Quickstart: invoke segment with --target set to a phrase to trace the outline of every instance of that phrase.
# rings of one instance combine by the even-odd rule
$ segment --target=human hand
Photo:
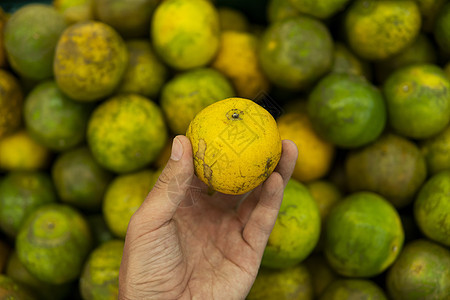
[[[189,139],[184,136],[177,136],[173,142],[171,158],[159,178],[153,189],[131,219],[128,227],[119,278],[119,299],[245,299],[256,277],[267,241],[276,220],[283,195],[284,188],[293,171],[298,152],[294,142],[283,140],[281,160],[275,170],[265,182],[246,195],[235,196],[218,193],[211,195],[207,194],[207,186],[194,175],[192,149]]]

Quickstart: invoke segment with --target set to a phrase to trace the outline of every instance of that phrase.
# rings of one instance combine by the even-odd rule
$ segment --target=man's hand
[[[184,136],[177,136],[173,141],[172,156],[149,195],[130,220],[126,237],[119,278],[119,299],[245,299],[256,277],[267,241],[276,220],[283,195],[284,188],[292,173],[297,157],[297,148],[293,142],[285,140],[280,161],[276,169],[264,183],[248,194],[241,196],[234,196],[217,193],[208,195],[206,186],[194,174],[192,148],[189,140]]]

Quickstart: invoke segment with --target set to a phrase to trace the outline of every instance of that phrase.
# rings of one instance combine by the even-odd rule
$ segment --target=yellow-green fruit
[[[21,130],[1,139],[0,140],[0,169],[9,171],[26,170],[36,170],[45,168],[50,160],[50,151],[46,148],[34,141],[25,130]]]
[[[131,2],[128,0],[95,0],[94,3],[95,13],[98,19],[99,20],[111,26],[119,32],[123,37],[130,38],[143,37],[148,35],[152,16],[160,0],[134,0]]]
[[[147,98],[134,94],[120,94],[109,99],[96,108],[92,115],[88,125],[87,138],[90,149],[94,157],[98,163],[107,169],[119,173],[135,171],[145,166],[155,160],[164,146],[167,137],[167,133],[162,114],[158,106]]]
[[[429,175],[433,175],[441,171],[445,170],[450,169],[450,126],[449,126],[438,134],[430,138],[423,141],[420,146],[421,151],[425,159],[427,166],[427,171]]]
[[[0,139],[16,130],[20,126],[22,117],[22,113],[23,97],[18,81],[7,71],[0,69]]]
[[[393,129],[398,133],[404,136],[417,139],[425,139],[437,134],[446,127],[450,120],[450,81],[442,69],[434,65],[426,64],[419,64],[406,67],[398,70],[391,75],[384,84],[383,92],[384,92],[388,114],[388,121]]]
[[[217,52],[219,45],[220,26],[218,13],[212,4],[205,0],[166,0],[161,3],[156,10],[152,20],[152,37],[155,50],[164,61],[171,66],[177,69],[184,70],[196,67],[204,66],[210,62]]]
[[[217,9],[219,15],[220,27],[222,31],[228,30],[237,31],[248,31],[249,27],[248,21],[245,16],[241,11],[237,10],[227,7],[222,7]]]
[[[333,145],[325,140],[317,134],[313,127],[310,119],[306,112],[288,113],[279,118],[277,122],[281,138],[292,140],[297,146],[299,153],[292,177],[300,181],[311,181],[322,177],[327,173],[331,166],[335,150]]]
[[[331,182],[323,180],[317,180],[305,184],[309,191],[316,202],[318,206],[321,219],[323,224],[330,212],[333,206],[337,203],[342,199],[342,194],[339,190],[336,185]]]
[[[90,255],[84,266],[84,270],[80,278],[80,289],[83,299],[88,300],[97,300],[118,299],[119,289],[119,272],[124,246],[124,242],[120,240],[113,240],[104,243],[94,250]]]
[[[217,191],[228,194],[243,194],[255,188],[268,178],[275,168],[281,156],[281,140],[276,122],[267,110],[250,100],[241,98],[230,98],[215,103],[207,107],[197,114],[190,124],[186,136],[190,139],[193,151],[195,172],[198,177],[211,188]]]
[[[363,76],[367,79],[371,79],[370,68],[369,64],[355,56],[344,44],[340,43],[336,43],[334,49],[334,57],[333,64],[331,68],[331,72],[336,73],[344,73],[352,75]]]
[[[113,234],[121,238],[125,238],[128,225],[131,217],[143,202],[153,186],[154,182],[153,172],[149,170],[145,170],[136,173],[121,175],[115,178],[108,187],[103,202],[103,213],[106,223]]]
[[[433,33],[436,41],[443,52],[450,55],[450,3],[446,3],[440,10],[440,11],[436,18],[436,21]]]
[[[386,282],[388,293],[392,300],[401,300],[405,299],[412,300],[435,299],[447,299],[450,294],[450,251],[446,248],[427,240],[421,239],[407,244],[387,275]]]
[[[57,11],[59,11],[64,17],[67,23],[70,24],[94,19],[94,9],[93,5],[95,0],[54,0],[53,5]]]
[[[341,275],[352,277],[371,277],[384,271],[395,261],[401,250],[404,239],[404,234],[399,215],[393,206],[386,200],[376,194],[368,192],[361,192],[349,195],[334,207],[327,218],[325,229],[325,255],[332,268]]]
[[[83,147],[62,153],[54,163],[52,167],[52,175],[55,186],[61,201],[76,207],[92,211],[96,211],[100,210],[104,194],[112,176],[97,163],[87,147]]]
[[[57,151],[62,151],[70,149],[84,141],[87,123],[92,109],[91,105],[74,101],[63,94],[54,81],[46,81],[36,86],[28,95],[25,102],[24,111],[24,118],[27,129],[31,136],[37,141],[50,149]]]
[[[22,226],[16,240],[16,250],[20,260],[25,266],[30,273],[40,280],[48,283],[57,284],[63,284],[74,280],[80,275],[84,261],[88,254],[91,248],[92,239],[88,224],[81,214],[69,206],[57,204],[49,204],[41,207],[33,212]]]
[[[300,12],[291,4],[290,0],[270,0],[268,5],[267,8],[267,17],[269,21],[271,23],[300,15]]]
[[[66,26],[64,17],[55,10],[52,6],[39,4],[30,4],[23,7],[14,13],[8,21],[5,27],[4,36],[5,47],[9,62],[13,69],[21,75],[31,79],[40,80],[48,78],[53,76],[53,63],[55,47],[60,37]]]
[[[354,192],[359,191],[371,191],[379,194],[388,200],[396,207],[403,207],[407,205],[411,202],[425,180],[427,171],[425,160],[417,146],[413,143],[403,137],[392,134],[386,134],[367,146],[349,153],[346,160],[346,174],[350,191]]]
[[[113,92],[120,82],[124,73],[128,60],[127,50],[124,42],[118,33],[112,28],[106,24],[94,21],[87,21],[74,24],[65,30],[61,36],[56,47],[55,56],[53,67],[56,81],[60,89],[70,97],[76,100],[83,101],[96,101],[109,95]]]
[[[313,285],[314,297],[318,298],[330,284],[340,278],[332,269],[327,262],[325,258],[322,254],[317,253],[309,256],[304,262],[304,263],[311,275],[312,285]]]
[[[224,75],[213,69],[207,68],[198,68],[198,69],[187,71],[177,76],[166,84],[163,88],[160,103],[168,124],[173,133],[178,134],[185,134],[190,123],[194,118],[202,109],[215,102],[234,96],[235,93],[231,84]]]
[[[294,7],[301,13],[309,15],[322,19],[328,18],[344,8],[344,7],[349,0],[289,0]]]
[[[292,299],[301,300],[313,300],[313,293],[311,277],[306,267],[302,264],[299,264],[291,268],[280,270],[274,270],[263,268],[261,268],[249,293],[246,299],[251,300],[288,300]]]
[[[4,275],[0,274],[0,299],[11,300],[19,299],[22,300],[31,300],[36,299],[31,294],[26,288],[19,284],[14,280]]]
[[[321,22],[309,17],[303,16],[298,16],[273,23],[265,31],[261,41],[259,55],[262,68],[270,80],[276,85],[286,89],[297,90],[305,89],[327,72],[331,68],[333,56],[333,42],[330,34],[328,30]]]
[[[61,284],[57,285],[44,282],[38,279],[34,276],[25,268],[24,264],[20,261],[16,252],[12,252],[8,261],[8,265],[6,271],[6,275],[17,282],[25,287],[40,299],[49,300],[60,300],[67,299],[70,292],[71,287],[71,283]]]
[[[303,260],[309,255],[316,245],[320,236],[321,222],[318,206],[308,190],[303,184],[291,179],[288,183],[284,191],[283,201],[274,227],[269,237],[262,260],[261,265],[265,267],[276,268],[286,268],[294,266]]]
[[[0,229],[10,236],[15,237],[26,218],[40,206],[51,203],[56,202],[57,198],[52,181],[47,174],[39,172],[11,172],[0,181]]]
[[[347,10],[345,18],[345,29],[349,45],[356,54],[363,58],[371,60],[378,60],[385,59],[400,52],[411,44],[415,39],[421,27],[421,17],[419,9],[416,2],[411,0],[357,0]]]
[[[249,33],[232,31],[223,31],[221,35],[221,45],[215,59],[212,63],[212,67],[218,70],[230,79],[236,89],[237,96],[250,99],[255,99],[259,93],[269,90],[270,84],[259,64],[258,57],[258,40],[255,35]]]
[[[428,238],[444,245],[450,248],[450,204],[448,196],[450,192],[450,171],[443,171],[431,177],[422,187],[417,196],[414,206],[414,214],[418,226],[425,235]]]
[[[373,282],[369,280],[355,279],[343,279],[335,281],[329,285],[320,298],[320,300],[333,300],[350,299],[381,300],[388,300],[382,289]]]
[[[165,82],[168,75],[168,71],[166,67],[155,54],[150,43],[145,40],[131,40],[126,42],[129,58],[128,64],[122,79],[122,81],[117,90],[117,92],[128,93],[136,93],[146,97],[153,98],[157,96]]]

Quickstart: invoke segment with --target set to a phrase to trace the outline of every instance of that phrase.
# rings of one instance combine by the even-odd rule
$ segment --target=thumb
[[[190,186],[194,175],[194,170],[191,144],[188,138],[182,135],[178,135],[173,140],[172,145],[171,156],[169,160],[154,186],[136,213],[142,215],[147,221],[151,220],[158,221],[163,223],[169,221],[173,216],[182,200],[186,197],[186,193]]]

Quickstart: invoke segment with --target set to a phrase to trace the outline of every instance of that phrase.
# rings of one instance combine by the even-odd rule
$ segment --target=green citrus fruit
[[[439,13],[436,18],[434,30],[434,35],[435,39],[439,46],[446,54],[450,54],[450,3],[447,3],[441,8]]]
[[[0,228],[10,236],[16,236],[21,226],[27,217],[39,207],[45,204],[56,202],[57,198],[52,181],[47,174],[39,172],[9,172],[0,182]]]
[[[35,87],[27,96],[24,109],[24,117],[27,128],[30,133],[38,142],[51,149],[58,151],[63,151],[71,148],[79,144],[84,140],[87,123],[91,110],[91,106],[86,104],[73,101],[63,94],[54,81],[46,81]]]
[[[205,0],[166,0],[159,5],[155,12],[152,22],[151,33],[155,50],[165,62],[174,68],[184,70],[207,65],[215,55],[219,46],[219,42],[220,26],[218,13],[213,5],[209,2]]]
[[[334,57],[333,64],[331,68],[331,72],[336,73],[343,73],[352,75],[363,76],[368,79],[372,78],[371,77],[369,64],[355,56],[344,44],[340,43],[336,43],[334,49]]]
[[[371,60],[378,60],[385,59],[400,52],[411,44],[414,40],[419,32],[421,25],[421,17],[419,9],[416,2],[411,0],[391,0],[387,1],[367,0],[359,0],[354,2],[346,11],[345,22],[345,30],[349,44],[353,51],[358,55],[363,58]]]
[[[308,190],[303,184],[291,179],[288,183],[285,189],[283,199],[275,225],[270,235],[262,260],[261,265],[265,267],[276,268],[285,268],[294,266],[306,258],[315,247],[320,235],[320,216],[318,206]]]
[[[260,57],[260,62],[263,70],[271,81],[278,86],[288,89],[297,90],[305,89],[323,75],[331,68],[333,56],[333,42],[330,34],[325,26],[321,22],[309,17],[303,16],[299,16],[272,23],[265,31],[261,41],[259,53]]]
[[[93,243],[94,247],[97,247],[106,242],[113,239],[114,237],[112,233],[109,229],[107,225],[103,216],[104,215],[98,214],[93,214],[95,215],[90,215],[86,217],[87,220],[91,230],[93,238]]]
[[[21,125],[22,115],[23,97],[21,89],[19,83],[15,77],[7,71],[0,69],[0,139],[9,134],[15,131]]]
[[[373,143],[368,145],[363,148],[350,152],[346,159],[346,174],[350,191],[354,192],[359,191],[371,191],[379,194],[387,199],[396,207],[404,207],[410,203],[425,180],[427,171],[425,160],[417,146],[413,143],[403,137],[392,134],[387,134],[382,136]]]
[[[136,93],[146,97],[153,98],[158,95],[165,82],[168,75],[168,71],[166,67],[157,57],[154,52],[150,43],[145,40],[128,40],[126,44],[129,55],[129,61],[121,83],[116,92],[127,93]]]
[[[31,300],[36,299],[36,298],[32,296],[30,292],[23,286],[18,283],[14,280],[4,275],[0,274],[0,299],[11,300],[19,299],[22,300]]]
[[[118,173],[135,171],[142,168],[156,159],[158,155],[163,148],[167,137],[167,133],[162,113],[159,108],[155,103],[144,97],[134,94],[120,94],[109,99],[96,108],[92,115],[88,125],[87,138],[90,149],[95,159],[104,167]]]
[[[291,3],[300,13],[304,14],[311,15],[317,18],[322,19],[328,18],[333,15],[340,10],[342,10],[346,4],[350,0],[318,0],[314,1],[310,0],[290,0]]]
[[[395,260],[400,252],[404,239],[404,234],[399,215],[393,206],[386,200],[376,194],[367,192],[360,192],[348,196],[337,204],[332,210],[327,218],[325,230],[325,254],[332,268],[341,275],[355,277],[370,277],[379,274],[389,267]]]
[[[293,267],[281,270],[274,270],[261,268],[249,293],[246,299],[251,300],[275,300],[288,299],[313,300],[313,292],[311,278],[307,268],[303,264],[299,264]]]
[[[66,29],[62,34],[58,42],[55,52],[55,57],[53,66],[56,81],[60,89],[72,99],[82,101],[95,101],[111,95],[120,83],[128,62],[128,53],[124,42],[118,33],[112,28],[104,23],[93,21],[87,21],[74,24]]]
[[[267,6],[267,18],[270,23],[271,23],[293,17],[297,16],[301,13],[291,4],[290,0],[269,0],[269,2]]]
[[[124,242],[120,240],[112,240],[102,244],[91,253],[85,264],[83,272],[80,278],[80,289],[83,299],[87,300],[102,299],[118,299],[119,289],[119,272],[124,246]]]
[[[429,175],[433,175],[441,171],[445,170],[450,169],[450,126],[446,126],[448,127],[436,135],[422,141],[420,148],[427,164],[427,170]]]
[[[308,111],[315,129],[324,137],[329,141],[341,147],[348,148],[355,148],[369,143],[375,140],[381,133],[384,128],[386,119],[386,113],[384,101],[382,96],[378,89],[373,86],[360,76],[354,76],[346,74],[331,74],[320,81],[314,88],[309,97],[308,104]]]
[[[30,4],[21,8],[14,13],[8,21],[5,27],[4,35],[5,47],[9,62],[14,70],[23,76],[31,79],[40,80],[53,77],[53,67],[54,51],[59,38],[66,26],[64,17],[60,14],[50,5],[36,4]]]
[[[386,278],[387,290],[391,299],[396,300],[405,299],[412,300],[435,299],[447,299],[450,294],[450,251],[445,248],[427,240],[416,240],[406,245],[404,249],[390,270]]]
[[[404,136],[419,139],[428,138],[438,133],[446,127],[450,119],[450,81],[446,76],[442,69],[433,65],[421,64],[406,67],[398,70],[391,75],[385,83],[383,89],[387,106],[388,116],[388,122],[395,131]]]
[[[95,0],[94,3],[95,15],[100,21],[111,26],[119,32],[123,37],[130,38],[143,37],[148,35],[150,26],[151,18],[153,13],[160,1],[158,0],[141,0],[130,2],[127,0]]]
[[[52,175],[60,200],[66,203],[79,208],[96,211],[100,209],[104,194],[111,179],[111,174],[102,168],[95,160],[87,147],[82,147],[61,154],[54,163],[52,169]]]
[[[215,102],[234,96],[234,91],[230,82],[220,73],[214,69],[204,68],[201,68],[190,71],[188,71],[177,76],[166,84],[162,90],[161,101],[161,106],[165,114],[167,122],[171,130],[176,134],[185,134],[188,127],[192,119],[204,108]]]
[[[16,250],[20,260],[25,266],[28,271],[38,279],[45,282],[55,284],[63,284],[74,280],[80,275],[84,261],[90,251],[92,242],[89,227],[83,216],[71,207],[65,205],[55,204],[50,204],[41,207],[36,210],[30,215],[22,226],[16,240]]]
[[[388,299],[381,288],[377,286],[374,282],[368,280],[356,279],[341,279],[333,282],[329,285],[320,298],[320,300],[339,300],[343,299],[354,300],[362,299],[369,300],[386,300]]]
[[[418,195],[414,204],[414,213],[417,224],[421,230],[427,237],[444,245],[450,248],[450,202],[448,196],[450,192],[450,171],[447,170],[436,174],[429,179],[422,187]]]
[[[94,19],[94,8],[93,6],[94,0],[53,0],[53,5],[57,11],[59,11],[64,17],[67,23],[70,24]]]
[[[109,228],[114,235],[121,238],[125,237],[129,221],[131,217],[140,206],[152,188],[155,181],[152,170],[145,170],[136,173],[121,175],[115,178],[108,187],[103,202],[103,215]]]
[[[313,285],[314,297],[318,299],[323,292],[332,282],[336,281],[339,277],[328,264],[325,258],[321,253],[317,253],[309,256],[304,262],[305,265],[308,269],[311,275],[312,285]]]

